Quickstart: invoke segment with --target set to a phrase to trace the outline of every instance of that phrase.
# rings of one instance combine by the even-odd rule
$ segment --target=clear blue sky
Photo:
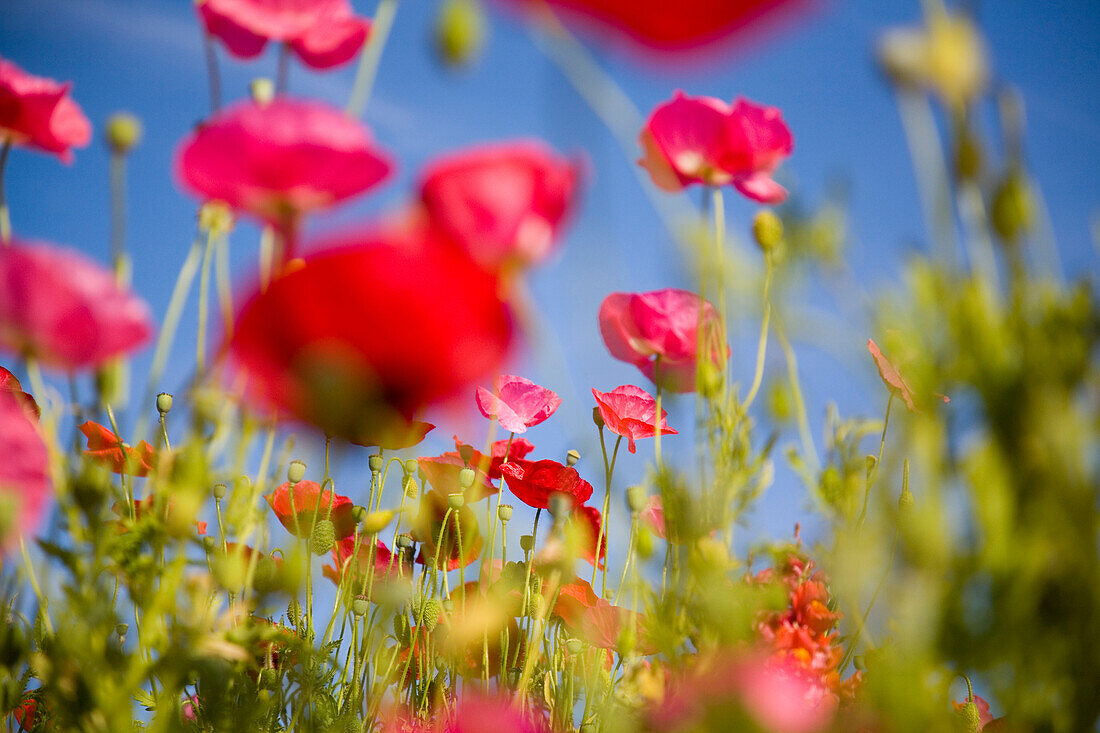
[[[515,369],[559,391],[566,400],[556,417],[528,433],[542,457],[561,458],[570,446],[581,449],[583,473],[600,489],[600,463],[590,419],[592,385],[604,390],[642,379],[632,368],[607,357],[595,322],[599,303],[608,292],[692,285],[613,138],[511,17],[494,14],[486,52],[473,68],[457,73],[440,68],[429,47],[435,2],[407,0],[401,4],[366,120],[400,164],[399,176],[381,191],[310,225],[318,233],[400,205],[410,193],[411,178],[432,156],[467,144],[519,136],[540,136],[564,151],[585,151],[593,165],[580,212],[555,260],[531,276],[532,298],[556,342]],[[729,98],[740,95],[781,108],[796,138],[795,152],[783,167],[783,180],[810,203],[819,201],[829,180],[842,175],[850,184],[849,257],[854,278],[871,294],[896,283],[904,255],[927,242],[902,129],[893,96],[872,63],[873,44],[881,29],[918,20],[918,2],[851,1],[823,4],[815,12],[707,67],[663,69],[615,54],[597,53],[643,111],[669,97],[674,89]],[[175,145],[209,109],[200,32],[191,0],[5,0],[0,53],[33,73],[74,82],[74,95],[99,131],[110,112],[129,109],[145,122],[145,140],[130,162],[129,247],[135,258],[134,284],[160,318],[194,230],[195,202],[175,187],[170,172]],[[1097,255],[1090,230],[1100,213],[1100,20],[1093,2],[983,3],[980,18],[989,38],[996,76],[1020,87],[1028,110],[1027,159],[1044,192],[1062,260],[1068,273],[1096,273]],[[6,181],[15,233],[75,246],[106,263],[109,231],[106,152],[98,139],[69,168],[46,156],[17,149],[10,158]],[[812,300],[835,314],[836,328],[816,327],[816,344],[799,344],[811,418],[818,429],[827,400],[836,400],[843,414],[879,414],[886,400],[864,348],[867,310],[836,307],[816,293]],[[805,494],[789,471],[779,470],[777,483],[761,504],[751,536],[789,536],[793,522],[805,518]],[[319,75],[295,65],[291,75],[291,93],[345,103],[355,64]],[[250,78],[274,75],[274,54],[244,64],[219,52],[227,97],[244,96]],[[749,381],[755,351],[756,315],[735,316],[731,324],[735,379]],[[193,297],[165,388],[177,388],[188,375],[195,317]],[[442,424],[424,451],[448,449],[454,431],[470,441],[483,441],[485,421],[472,417],[463,424]],[[232,237],[236,272],[247,273],[255,260],[257,231],[242,225]],[[744,233],[754,208],[731,192],[726,198],[731,230]],[[618,487],[640,477],[652,446],[646,440],[635,457],[623,457]],[[692,406],[686,399],[673,407],[670,424],[689,429]],[[691,457],[690,433],[664,444],[685,459]],[[349,472],[343,490],[355,496],[363,482]],[[373,2],[352,0],[358,13],[372,13]]]

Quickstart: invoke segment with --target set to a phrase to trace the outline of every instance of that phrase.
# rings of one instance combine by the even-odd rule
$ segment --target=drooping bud
[[[497,509],[498,517],[502,523],[507,523],[511,519],[513,512],[513,506],[506,504],[500,504]]]
[[[580,455],[578,451],[574,449],[570,449],[566,455],[566,464],[569,468],[573,466],[580,460]]]
[[[962,730],[966,733],[975,733],[980,730],[981,726],[980,713],[973,699],[969,699],[965,704],[960,712],[962,720]]]
[[[107,143],[113,154],[125,155],[140,143],[142,136],[143,130],[141,121],[134,115],[124,112],[116,112],[107,121],[105,129]]]
[[[645,506],[647,500],[645,487],[638,485],[634,485],[627,489],[626,494],[627,504],[633,515],[640,512]]]
[[[332,521],[328,519],[321,518],[316,521],[309,539],[309,544],[310,550],[314,555],[321,556],[330,552],[336,539],[335,527]]]
[[[212,492],[215,499],[220,501],[225,495],[227,491],[226,484],[219,483],[214,485]]]
[[[465,500],[464,496],[460,493],[453,493],[448,495],[447,499],[448,507],[452,510],[456,511],[460,509],[464,506]]]
[[[780,245],[783,239],[783,227],[782,220],[771,209],[764,209],[754,217],[752,227],[754,239],[761,250],[766,254],[774,251],[776,247]]]
[[[351,515],[354,522],[359,523],[363,522],[367,515],[367,511],[365,507],[357,505],[354,505],[352,509]]]
[[[377,453],[370,455],[368,462],[369,468],[372,473],[378,473],[382,471],[384,463],[383,455]]]
[[[261,77],[253,80],[249,86],[251,98],[258,104],[265,105],[269,103],[273,100],[275,93],[275,88],[273,83],[270,79]]]
[[[461,488],[468,489],[472,486],[476,477],[474,469],[467,466],[460,470],[458,477],[458,482]]]
[[[160,414],[164,415],[172,409],[173,403],[173,396],[168,393],[159,393],[156,398],[156,408]]]
[[[304,479],[306,468],[306,464],[298,459],[290,463],[287,472],[287,478],[289,483],[296,484]]]

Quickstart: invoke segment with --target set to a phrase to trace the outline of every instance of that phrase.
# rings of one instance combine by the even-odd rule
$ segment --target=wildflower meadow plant
[[[667,89],[645,116],[584,43],[605,43],[664,85],[652,61],[717,59],[732,39],[802,3],[771,1],[496,0],[487,7],[512,11],[609,128],[668,229],[687,278],[626,268],[584,315],[593,354],[622,378],[593,385],[555,363],[536,279],[564,250],[592,246],[569,235],[608,161],[527,137],[430,152],[416,164],[360,120],[377,75],[403,72],[379,65],[398,7],[393,0],[198,0],[188,19],[203,47],[212,109],[157,159],[195,213],[195,235],[159,324],[133,284],[125,231],[126,158],[142,154],[138,116],[116,114],[103,129],[112,171],[111,266],[14,228],[0,178],[0,699],[0,727],[12,731],[384,731],[398,733],[692,731],[1088,731],[1100,721],[1100,464],[1100,311],[1092,275],[1071,283],[1038,268],[1040,197],[1023,155],[1020,97],[992,85],[991,61],[976,18],[938,2],[925,3],[925,25],[883,33],[876,57],[902,104],[935,254],[914,253],[891,288],[831,346],[878,381],[860,383],[873,415],[813,414],[806,393],[823,381],[800,370],[797,334],[817,329],[799,291],[844,269],[831,211],[815,211],[798,194],[800,120],[767,103]],[[72,162],[93,137],[76,88],[0,59],[0,174],[25,163],[24,148]],[[468,61],[482,45],[488,11],[475,0],[440,0],[438,38],[446,62]],[[811,509],[814,526],[764,538],[752,528],[779,470]],[[276,80],[255,79],[247,95],[223,107],[222,67],[259,69],[267,45],[277,47]],[[192,291],[198,292],[193,361],[172,350]],[[289,80],[292,59],[321,72],[359,60],[348,90],[335,73]],[[365,199],[373,212],[367,221],[314,229]],[[551,295],[580,303],[584,279]],[[333,88],[349,95],[346,109],[332,106]],[[246,248],[230,264],[230,236]]]

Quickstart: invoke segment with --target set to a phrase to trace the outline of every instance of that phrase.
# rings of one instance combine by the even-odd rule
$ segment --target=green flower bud
[[[439,12],[436,30],[436,44],[438,52],[445,63],[454,66],[466,64],[478,53],[483,43],[485,22],[480,6],[476,0],[445,0]]]
[[[115,628],[115,633],[120,637],[125,637],[128,632],[128,624],[124,623],[118,623]]]
[[[1031,195],[1026,181],[1020,173],[1015,171],[1008,174],[995,192],[991,209],[991,219],[997,233],[1006,241],[1014,241],[1031,227],[1033,219],[1033,209]]]
[[[644,487],[639,485],[629,486],[626,492],[627,505],[632,513],[638,513],[643,509],[646,503],[647,499],[646,491]]]
[[[317,521],[310,536],[309,543],[310,550],[314,555],[321,556],[327,554],[331,550],[336,539],[334,525],[331,520],[320,518]]]
[[[901,494],[898,501],[898,508],[900,516],[908,516],[911,512],[915,504],[915,500],[911,491],[906,488]]]
[[[393,621],[394,637],[402,644],[407,646],[410,642],[410,638],[411,630],[408,618],[403,614],[398,614],[393,617]]]
[[[497,509],[498,517],[502,523],[507,523],[511,519],[513,512],[513,506],[506,504],[500,504]]]
[[[365,596],[360,595],[354,598],[351,604],[351,609],[353,614],[358,617],[362,617],[369,611],[369,602]]]
[[[225,497],[226,491],[227,493],[227,488],[225,484],[219,483],[220,484],[215,484],[212,490],[212,493],[215,499],[220,500]]]
[[[566,465],[570,467],[574,466],[580,459],[580,455],[578,451],[572,449],[567,452],[566,459]]]
[[[474,469],[469,467],[465,467],[459,471],[458,480],[460,487],[464,489],[469,489],[473,484],[476,477]]]
[[[407,497],[415,499],[418,494],[418,490],[416,482],[411,474],[405,476],[403,480],[403,491]]]
[[[384,463],[384,460],[382,454],[371,454],[368,461],[370,470],[373,473],[378,473],[382,471]]]
[[[584,643],[582,640],[575,638],[569,638],[566,642],[566,647],[569,653],[573,655],[580,654],[584,649]]]
[[[418,626],[424,626],[429,632],[434,630],[437,624],[443,609],[442,604],[437,598],[429,598],[418,603],[414,603],[413,612],[414,619]]]
[[[523,535],[520,537],[520,541],[521,549],[525,552],[529,552],[533,549],[534,543],[534,537],[531,535]]]
[[[288,603],[287,612],[287,618],[290,624],[297,625],[301,617],[301,606],[296,598],[292,598]]]
[[[600,412],[599,406],[593,408],[593,421],[598,428],[602,428],[606,425]]]
[[[465,500],[464,496],[460,493],[453,493],[448,495],[447,499],[448,507],[452,510],[456,511],[460,509],[464,506]]]
[[[167,413],[172,409],[173,403],[173,396],[168,393],[159,393],[156,398],[156,408],[162,415]]]
[[[141,121],[133,115],[125,112],[119,112],[112,115],[107,121],[105,129],[107,143],[111,151],[116,154],[125,155],[141,142],[143,130]]]
[[[973,700],[968,700],[961,711],[962,725],[962,730],[966,733],[975,733],[980,730],[981,724],[979,711]]]
[[[273,82],[269,79],[261,77],[253,80],[250,84],[250,95],[255,102],[261,105],[265,105],[269,103],[273,100],[275,93],[275,88]]]
[[[761,250],[766,253],[772,252],[783,241],[783,225],[781,220],[771,209],[766,209],[759,212],[754,218],[752,228],[754,239]]]
[[[367,517],[367,511],[365,507],[357,505],[354,505],[352,509],[351,515],[354,522],[360,523]]]
[[[216,541],[213,537],[209,536],[204,536],[202,540],[203,545],[205,550],[208,552],[212,551],[216,545]]]
[[[298,459],[290,463],[287,472],[287,478],[290,484],[296,484],[304,479],[306,468],[306,464]]]

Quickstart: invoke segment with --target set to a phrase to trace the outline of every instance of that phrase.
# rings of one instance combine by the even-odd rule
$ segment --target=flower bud
[[[416,482],[411,474],[404,476],[402,486],[406,497],[414,499],[417,497],[418,493]]]
[[[593,408],[593,421],[598,428],[602,428],[605,426],[605,422],[598,406]]]
[[[334,525],[330,519],[319,518],[317,521],[310,536],[309,543],[310,550],[314,555],[321,556],[327,554],[332,548],[336,538]]]
[[[396,545],[401,549],[408,549],[412,547],[413,543],[412,537],[408,534],[399,534],[396,539]]]
[[[351,515],[354,522],[359,523],[363,522],[367,515],[367,511],[365,507],[357,505],[354,505],[352,509]]]
[[[464,496],[460,493],[453,493],[448,495],[447,499],[448,507],[452,510],[456,511],[460,509],[464,506],[465,500]]]
[[[202,540],[203,545],[204,549],[208,552],[212,551],[216,545],[216,540],[211,536],[204,536]]]
[[[445,0],[440,9],[436,29],[436,44],[439,55],[447,65],[455,66],[464,65],[477,55],[483,43],[485,22],[478,0]]]
[[[980,713],[974,701],[971,699],[966,702],[961,711],[962,723],[962,730],[966,733],[975,733],[981,729]]]
[[[287,620],[293,625],[297,625],[301,617],[301,607],[297,599],[292,597],[287,606]]]
[[[639,485],[635,485],[628,488],[626,492],[626,496],[627,504],[631,512],[635,514],[641,511],[645,506],[647,499],[645,487]]]
[[[393,616],[393,628],[395,637],[401,645],[406,645],[410,643],[410,634],[411,630],[408,618],[403,613]]]
[[[573,466],[578,462],[580,458],[580,453],[576,450],[572,449],[567,452],[566,457],[566,464],[569,468]]]
[[[472,486],[476,477],[474,469],[467,466],[459,471],[458,482],[461,488],[468,489]]]
[[[107,143],[112,152],[119,155],[125,155],[140,143],[143,131],[141,121],[134,115],[124,112],[116,112],[107,121],[105,130]]]
[[[375,453],[369,456],[368,462],[370,471],[373,473],[378,473],[382,471],[384,463],[383,455]]]
[[[899,515],[904,517],[910,514],[915,504],[915,500],[911,491],[907,487],[901,494],[898,501],[898,505]]]
[[[994,195],[991,208],[991,217],[994,228],[1002,239],[1014,242],[1019,236],[1030,228],[1033,220],[1032,202],[1027,183],[1022,175],[1016,170],[1007,175],[998,187]]]
[[[275,93],[274,83],[269,79],[261,77],[253,80],[249,86],[251,98],[260,105],[265,105],[269,103],[273,100]]]
[[[369,602],[365,596],[360,595],[354,598],[351,604],[351,609],[353,614],[358,617],[364,616],[369,611]]]
[[[227,493],[227,488],[225,484],[220,483],[214,485],[212,491],[213,496],[216,500],[220,500],[225,497],[226,491]]]
[[[520,542],[521,548],[524,552],[530,552],[534,545],[534,535],[522,535],[520,538]]]
[[[766,253],[773,252],[781,243],[784,235],[782,220],[771,209],[766,209],[759,212],[754,218],[752,228],[754,239],[761,250]]]
[[[573,510],[574,500],[572,496],[563,492],[554,491],[548,498],[548,509],[550,513],[555,519],[564,518]]]
[[[498,506],[497,511],[498,517],[502,523],[507,523],[511,519],[513,512],[513,506],[506,504],[502,504]]]
[[[115,630],[116,634],[120,637],[124,637],[128,632],[128,624],[124,623],[120,623],[116,625]]]
[[[166,414],[172,409],[173,403],[173,396],[168,393],[159,393],[156,398],[156,408],[161,415]]]
[[[296,484],[304,479],[306,468],[306,464],[298,459],[290,463],[287,472],[287,478],[289,483]]]

